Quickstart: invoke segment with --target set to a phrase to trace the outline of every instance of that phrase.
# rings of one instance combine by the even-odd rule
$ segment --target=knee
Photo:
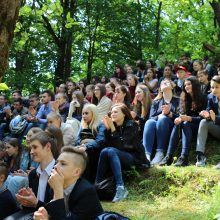
[[[208,127],[209,123],[211,122],[206,120],[207,119],[202,119],[200,122],[199,126],[201,130],[202,129]]]
[[[154,129],[156,126],[156,121],[152,119],[148,119],[150,120],[146,121],[144,128],[145,130],[150,129]]]
[[[171,119],[168,117],[164,115],[163,115],[159,117],[158,120],[158,124],[160,124],[169,123]]]
[[[114,152],[114,148],[110,147],[107,147],[103,149],[100,154],[100,157],[106,157],[113,153]]]

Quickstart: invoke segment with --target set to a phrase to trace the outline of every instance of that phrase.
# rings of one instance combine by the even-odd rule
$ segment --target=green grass
[[[213,166],[220,161],[220,143],[216,141],[210,141],[207,146],[207,167],[203,168],[198,168],[194,166],[195,160],[195,155],[193,152],[190,156],[191,165],[183,168],[177,168],[173,166],[165,167],[155,167],[141,172],[133,171],[126,173],[125,181],[129,192],[129,198],[118,203],[104,202],[102,203],[105,210],[118,212],[132,219],[145,220],[200,220],[217,219],[217,214],[220,213],[220,188],[218,185],[220,181],[220,170],[216,170]]]

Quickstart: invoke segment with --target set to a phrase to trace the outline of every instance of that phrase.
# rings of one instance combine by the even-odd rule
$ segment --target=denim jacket
[[[106,128],[105,127],[103,123],[100,123],[98,127],[97,128],[97,135],[96,133],[95,138],[94,140],[89,142],[85,144],[87,148],[87,149],[91,150],[94,149],[103,148],[104,140],[105,142],[105,137],[104,132]],[[80,128],[80,130],[77,136],[76,143],[76,145],[80,145],[80,144],[82,140],[80,134],[80,133],[82,130],[82,128]]]

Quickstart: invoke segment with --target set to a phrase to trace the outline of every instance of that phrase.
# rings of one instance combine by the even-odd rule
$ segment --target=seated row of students
[[[31,159],[40,165],[36,168],[31,170],[28,175],[29,188],[22,188],[17,192],[16,197],[17,201],[23,206],[23,210],[15,214],[15,216],[22,215],[32,212],[41,206],[45,207],[50,216],[56,216],[56,219],[61,219],[65,216],[74,216],[78,219],[92,219],[102,211],[100,204],[94,191],[87,186],[88,190],[80,189],[82,186],[76,185],[76,181],[84,171],[85,167],[85,156],[78,161],[73,163],[77,168],[73,170],[74,166],[69,162],[73,160],[71,154],[88,154],[89,160],[93,155],[93,151],[101,152],[98,160],[98,164],[96,178],[96,182],[102,181],[106,176],[110,169],[115,178],[116,184],[116,193],[112,202],[116,202],[127,197],[128,193],[124,185],[122,174],[122,169],[131,167],[133,165],[139,165],[147,163],[144,152],[144,149],[138,136],[138,126],[132,118],[129,110],[126,105],[120,103],[113,106],[111,110],[111,117],[105,116],[104,126],[98,116],[97,106],[90,104],[86,105],[83,109],[83,113],[82,126],[77,139],[78,146],[67,148],[64,147],[61,154],[57,160],[57,164],[54,168],[55,161],[62,145],[58,145],[62,135],[54,135],[56,129],[61,130],[55,127],[49,127],[44,131],[37,130],[37,133],[32,136],[30,140],[30,149]],[[6,151],[10,160],[17,160],[19,147],[17,142],[16,147],[6,142]],[[71,193],[69,198],[69,207],[66,203],[64,198],[67,193]],[[18,176],[21,172],[15,168],[15,172],[11,171],[12,176]],[[36,128],[32,128],[28,133],[29,138],[32,131]],[[49,187],[53,189],[53,198]],[[27,174],[22,173],[24,178],[27,178]],[[83,168],[77,169],[83,163]],[[46,183],[47,178],[49,186]],[[88,183],[84,183],[83,185],[88,185]],[[52,199],[52,202],[48,202]]]

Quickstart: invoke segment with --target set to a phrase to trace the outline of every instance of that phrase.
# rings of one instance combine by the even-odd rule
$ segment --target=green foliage
[[[10,57],[10,67],[6,75],[5,80],[9,83],[22,79],[23,88],[27,87],[40,89],[46,86],[44,82],[48,75],[52,82],[48,82],[54,84],[54,76],[59,62],[60,52],[64,49],[59,46],[69,35],[72,42],[70,75],[76,79],[91,75],[111,75],[116,63],[135,65],[136,59],[157,59],[159,52],[163,51],[165,54],[163,60],[178,61],[180,55],[184,52],[189,52],[193,58],[200,58],[207,53],[203,48],[203,43],[208,43],[215,46],[218,54],[220,50],[218,38],[219,27],[215,28],[213,24],[214,14],[208,0],[185,0],[177,1],[173,0],[165,1],[152,0],[148,1],[132,0],[123,0],[105,1],[93,0],[79,1],[75,12],[64,7],[59,0],[38,0],[33,3],[29,1],[25,1],[20,10],[20,16],[16,27],[14,40]],[[46,24],[43,15],[48,21],[54,34],[46,29]],[[158,11],[160,2],[162,4],[160,16],[162,16],[158,21]],[[75,2],[74,0],[70,0],[66,2]],[[56,35],[58,41],[54,40]],[[34,76],[37,80],[32,80]],[[159,46],[157,49],[157,42]]]

